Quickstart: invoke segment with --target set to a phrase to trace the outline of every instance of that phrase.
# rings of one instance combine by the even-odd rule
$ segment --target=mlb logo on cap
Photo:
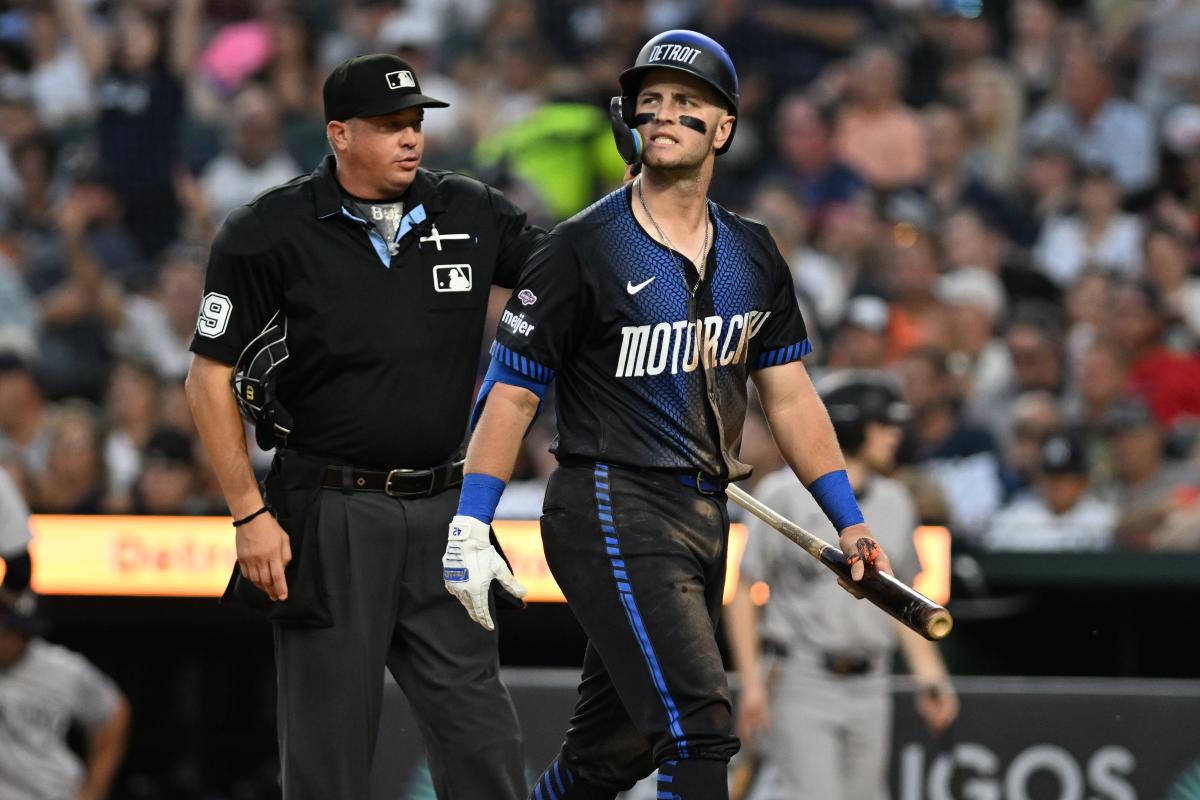
[[[411,88],[416,86],[412,72],[407,70],[399,70],[386,73],[385,77],[389,88],[395,90],[405,88]]]

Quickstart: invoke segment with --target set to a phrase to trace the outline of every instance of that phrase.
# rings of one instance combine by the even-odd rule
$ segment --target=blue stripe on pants
[[[687,758],[686,743],[680,726],[678,709],[668,690],[660,666],[636,603],[630,584],[620,579],[615,573],[625,565],[619,548],[619,537],[613,520],[602,520],[601,527],[608,539],[614,540],[606,547],[614,573],[614,577],[626,615],[651,674],[653,683],[667,714],[669,730],[676,743],[680,757]],[[602,491],[606,494],[609,487],[608,466],[603,464],[597,464],[594,473],[598,506],[603,503],[600,498]]]

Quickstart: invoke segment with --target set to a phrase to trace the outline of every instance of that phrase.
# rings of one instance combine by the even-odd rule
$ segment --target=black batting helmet
[[[715,89],[724,101],[729,113],[736,117],[740,98],[737,74],[729,54],[718,42],[700,33],[688,30],[670,30],[653,37],[641,49],[633,66],[621,73],[619,79],[622,91],[621,110],[626,124],[633,127],[636,96],[640,90],[644,74],[651,69],[673,69],[695,76]],[[736,118],[733,131],[717,153],[722,154],[730,147],[736,127]]]
[[[872,422],[901,426],[907,424],[911,418],[911,409],[903,400],[893,381],[885,374],[869,370],[848,370],[832,374],[817,387],[829,413],[839,445],[846,454],[854,454],[864,443],[867,423]]]

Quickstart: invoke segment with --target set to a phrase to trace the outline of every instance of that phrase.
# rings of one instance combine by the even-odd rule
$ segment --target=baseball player
[[[919,686],[917,710],[936,735],[956,717],[959,702],[936,646],[866,603],[856,603],[831,581],[825,568],[762,522],[752,518],[737,591],[727,613],[731,647],[741,679],[736,731],[749,748],[757,741],[777,781],[759,796],[771,800],[861,800],[878,797],[885,788],[891,730],[890,680],[893,654],[899,645]],[[913,499],[904,484],[888,478],[909,412],[895,388],[879,373],[855,370],[835,374],[818,384],[845,456],[849,479],[874,534],[890,554],[896,575],[910,585],[920,567],[913,541],[917,519]],[[760,500],[806,529],[825,536],[829,525],[821,509],[788,470],[781,470],[765,478],[756,490]],[[760,620],[748,588],[761,580],[771,592]]]
[[[786,265],[765,227],[740,218],[706,199],[716,156],[728,150],[737,125],[738,85],[733,63],[718,42],[694,32],[674,30],[653,37],[619,79],[623,94],[612,102],[614,132],[625,160],[640,166],[640,177],[560,225],[536,248],[502,317],[480,398],[458,513],[451,522],[443,563],[445,584],[480,624],[490,625],[486,587],[509,574],[488,542],[488,525],[525,433],[551,381],[556,379],[557,468],[549,480],[541,521],[545,557],[572,610],[588,635],[579,698],[562,750],[534,787],[534,799],[612,798],[658,768],[658,798],[727,798],[727,762],[739,747],[731,725],[731,703],[715,633],[723,586],[729,520],[723,488],[751,472],[737,457],[747,402],[746,377],[753,376],[783,455],[833,520],[858,581],[867,568],[890,571],[889,561],[869,534],[850,487],[828,417],[799,359],[811,349]]]
[[[43,625],[32,609],[31,596],[19,597],[0,589],[0,800],[44,800],[48,798],[80,800],[105,800],[125,751],[130,715],[128,703],[112,681],[81,655],[41,639]],[[82,762],[69,745],[67,736],[72,723],[80,724],[86,735],[86,748]]]

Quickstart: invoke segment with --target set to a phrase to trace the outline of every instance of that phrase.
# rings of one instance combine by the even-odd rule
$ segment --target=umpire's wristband
[[[260,509],[242,518],[233,520],[232,524],[235,528],[243,526],[262,514],[269,511],[269,507],[264,504]]]
[[[836,470],[821,476],[808,487],[810,492],[838,533],[850,526],[864,522],[864,517],[859,507],[845,470]]]

